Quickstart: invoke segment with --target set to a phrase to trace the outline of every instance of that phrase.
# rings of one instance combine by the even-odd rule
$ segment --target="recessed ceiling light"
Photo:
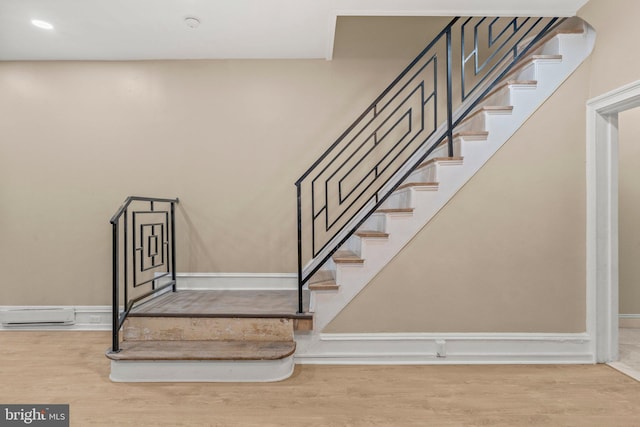
[[[51,23],[44,21],[36,19],[32,19],[31,22],[33,25],[39,28],[48,30],[52,30],[54,27]]]

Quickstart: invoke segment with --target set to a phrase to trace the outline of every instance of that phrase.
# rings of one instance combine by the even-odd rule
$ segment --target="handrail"
[[[171,202],[178,203],[180,199],[176,198],[174,199],[162,198],[144,197],[138,196],[128,196],[117,211],[111,218],[109,222],[113,224],[117,221],[119,217],[123,214],[125,210],[133,201],[164,202],[170,203]]]
[[[120,351],[119,332],[130,312],[139,301],[147,301],[170,287],[175,291],[176,287],[175,212],[175,204],[179,203],[179,199],[129,196],[111,218],[112,232],[112,342],[111,353]],[[123,291],[124,310],[120,311],[120,287]],[[144,204],[136,209],[132,209],[132,205]],[[136,289],[144,286],[149,289],[142,291]],[[138,295],[128,297],[136,291]],[[165,283],[159,284],[162,279]]]
[[[446,140],[448,157],[454,157],[454,130],[510,72],[514,65],[539,46],[540,41],[566,18],[519,18],[455,17],[448,24],[310,167],[296,181],[298,248],[298,310],[302,313],[302,288],[309,279],[349,238],[410,174]]]

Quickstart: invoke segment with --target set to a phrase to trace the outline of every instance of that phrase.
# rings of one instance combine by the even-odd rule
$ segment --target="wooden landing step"
[[[294,353],[296,346],[295,341],[246,341],[232,340],[228,341],[194,340],[179,341],[165,340],[157,340],[149,341],[144,340],[140,341],[125,341],[121,343],[121,351],[117,353],[106,352],[106,356],[114,361],[135,360],[157,361],[164,360],[275,360],[286,358]]]
[[[308,292],[303,292],[303,307],[304,313],[297,313],[297,290],[179,290],[175,292],[168,292],[132,310],[129,317],[182,317],[205,318],[275,318],[298,319],[312,319],[312,314],[308,312],[309,302]]]
[[[119,352],[108,351],[106,355],[111,361],[111,380],[118,382],[260,382],[279,381],[290,376],[294,370],[295,330],[312,330],[314,317],[308,311],[308,295],[304,297],[306,312],[297,313],[297,290],[180,290],[176,292],[168,292],[133,309],[123,324]]]
[[[294,353],[296,346],[293,340],[284,342],[226,341],[197,341],[125,341],[121,343],[121,351],[117,353],[107,352],[107,356],[111,361],[110,379],[115,382],[271,382],[284,380],[292,375],[295,366]]]

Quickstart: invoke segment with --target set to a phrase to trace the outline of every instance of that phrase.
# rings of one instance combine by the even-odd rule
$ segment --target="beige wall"
[[[269,60],[108,62],[0,62],[0,305],[83,305],[110,303],[110,217],[129,194],[181,198],[178,210],[178,270],[190,272],[292,272],[296,270],[295,180],[380,92],[421,48],[422,43],[442,28],[442,21],[429,18],[397,18],[386,20],[371,18],[356,24],[338,22],[336,60]],[[380,36],[393,39],[386,47],[372,48]],[[359,39],[367,27],[372,37]]]
[[[594,97],[639,79],[638,67],[640,63],[640,59],[637,54],[637,42],[640,38],[640,25],[638,25],[638,16],[640,16],[640,3],[636,0],[590,0],[577,14],[591,24],[597,32],[597,42],[593,53],[589,89],[590,97]]]
[[[638,175],[640,170],[640,107],[619,114],[619,255],[619,313],[624,314],[640,314],[640,180]]]

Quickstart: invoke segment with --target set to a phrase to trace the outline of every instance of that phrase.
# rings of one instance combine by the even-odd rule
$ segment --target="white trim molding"
[[[618,357],[618,113],[635,107],[640,106],[640,81],[637,81],[587,101],[587,126],[586,157],[587,201],[586,257],[587,269],[587,315],[588,331],[594,338],[594,350],[597,362],[603,363],[616,361]]]
[[[542,333],[390,333],[332,334],[306,335],[302,333],[296,335],[296,363],[305,364],[574,364],[595,363],[590,335],[585,333],[548,334]]]

